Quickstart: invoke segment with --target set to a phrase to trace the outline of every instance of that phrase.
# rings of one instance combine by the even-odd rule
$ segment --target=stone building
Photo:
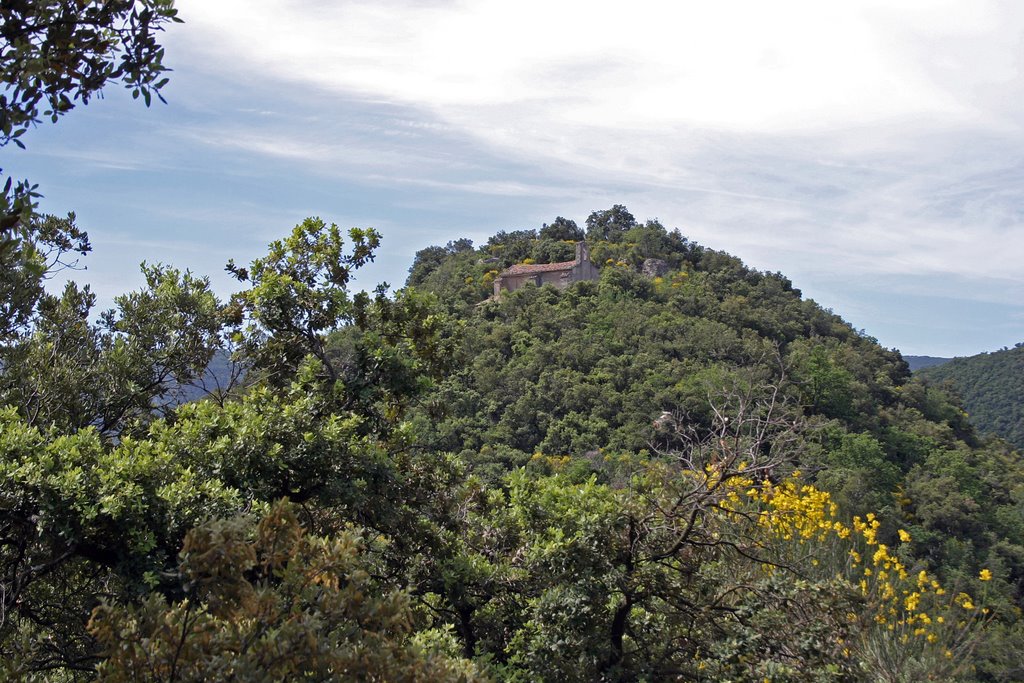
[[[573,261],[544,264],[517,264],[501,272],[493,283],[495,297],[499,297],[502,291],[514,291],[529,283],[540,286],[548,283],[560,289],[564,289],[574,282],[599,279],[599,270],[590,260],[589,249],[585,241],[576,242],[576,257]]]

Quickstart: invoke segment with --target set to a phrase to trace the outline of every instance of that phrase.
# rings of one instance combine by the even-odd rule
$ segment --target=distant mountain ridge
[[[1024,343],[1019,343],[1014,348],[962,358],[956,358],[942,364],[924,368],[916,374],[928,381],[936,383],[949,382],[960,396],[972,422],[979,431],[1002,437],[1018,447],[1024,449]],[[909,364],[911,358],[905,357]]]
[[[903,358],[908,364],[912,372],[930,367],[938,366],[953,360],[952,358],[925,356],[918,356],[904,355]]]

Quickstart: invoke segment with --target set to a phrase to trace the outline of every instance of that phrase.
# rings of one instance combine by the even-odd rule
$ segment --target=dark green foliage
[[[86,104],[110,82],[120,82],[149,105],[154,94],[162,100],[160,92],[168,80],[164,75],[168,70],[162,63],[164,51],[157,39],[167,24],[179,21],[173,0],[15,0],[0,4],[0,149],[11,143],[24,148],[23,134],[44,119],[55,122],[79,102]],[[0,272],[20,267],[25,257],[32,258],[27,247],[18,247],[18,241],[40,242],[32,224],[37,194],[35,185],[7,177],[0,198]]]
[[[1021,395],[1024,384],[1024,342],[1014,348],[963,358],[956,358],[940,366],[932,367],[920,371],[920,376],[932,383],[939,384],[947,383],[960,396],[972,423],[983,433],[999,436],[1024,450],[1024,400]]]
[[[226,516],[283,496],[317,506],[321,530],[336,531],[352,521],[397,539],[384,557],[393,572],[437,540],[432,522],[417,522],[429,500],[442,503],[456,469],[443,458],[422,459],[397,421],[404,410],[449,363],[452,325],[429,296],[406,292],[394,298],[345,295],[343,265],[316,260],[337,245],[337,241],[306,242],[313,229],[294,234],[296,249],[308,248],[301,263],[291,262],[282,243],[273,244],[271,256],[254,264],[254,287],[236,297],[234,318],[248,310],[251,322],[239,331],[240,355],[247,355],[257,377],[243,396],[180,406],[159,399],[205,368],[219,342],[224,316],[206,281],[162,267],[146,267],[147,288],[116,299],[118,308],[103,315],[100,326],[87,320],[93,297],[70,283],[61,297],[43,295],[34,327],[3,351],[2,396],[15,407],[6,408],[0,428],[0,570],[4,587],[0,645],[9,672],[26,677],[53,667],[90,670],[96,660],[95,646],[84,630],[86,616],[102,595],[128,601],[149,585],[172,598],[176,589],[165,578],[186,531],[208,516]],[[285,335],[306,354],[267,365],[268,352]],[[343,324],[346,341],[326,351],[326,336]],[[81,599],[53,602],[70,582],[78,587]],[[371,256],[357,245],[354,260]]]
[[[584,239],[585,235],[584,231],[573,221],[559,216],[550,224],[545,224],[539,232],[539,238],[560,241],[579,241]]]
[[[592,212],[586,221],[587,229],[586,235],[588,240],[617,242],[622,241],[623,235],[637,225],[635,218],[623,205],[614,205],[611,209]]]
[[[562,293],[550,288],[525,288],[467,315],[464,372],[449,379],[443,389],[444,420],[429,419],[440,449],[467,452],[501,445],[519,450],[525,458],[538,450],[552,454],[579,455],[594,449],[637,450],[650,447],[656,435],[650,424],[664,410],[706,420],[707,389],[741,368],[759,367],[770,376],[786,377],[789,388],[812,410],[859,428],[870,422],[871,405],[894,401],[893,388],[908,375],[895,354],[887,352],[811,302],[803,301],[785,277],[748,270],[737,259],[694,245],[654,221],[641,226],[634,224],[620,242],[593,242],[595,261],[607,260],[599,283],[582,282]],[[453,255],[421,286],[448,293],[451,286],[441,277],[447,264],[468,263],[462,254]],[[647,258],[662,258],[673,270],[655,281],[635,270]],[[493,245],[540,244],[544,241],[505,233],[492,238]],[[595,212],[593,221],[620,219],[625,209]]]
[[[451,256],[465,252],[472,252],[472,241],[467,239],[461,239],[447,243],[446,247],[434,246],[418,251],[415,256],[414,261],[409,270],[409,275],[406,284],[410,286],[419,286],[426,280],[429,275],[446,261]]]
[[[606,233],[611,239],[591,242],[591,252],[603,268],[601,281],[579,283],[566,290],[527,287],[475,309],[462,309],[467,320],[463,371],[442,383],[414,418],[434,448],[461,453],[477,474],[495,482],[508,467],[538,463],[537,456],[569,457],[575,471],[595,473],[601,482],[615,479],[600,463],[637,450],[662,453],[672,449],[678,425],[700,428],[713,423],[708,396],[750,370],[772,380],[812,421],[798,461],[852,514],[873,511],[912,531],[917,561],[955,582],[973,581],[979,567],[1001,567],[1002,588],[1009,603],[1019,604],[1024,593],[1024,549],[1020,544],[1022,466],[1017,456],[998,444],[982,444],[954,398],[932,383],[912,381],[905,361],[802,296],[783,275],[750,270],[734,257],[696,245],[652,222],[640,226],[629,216],[630,228]],[[671,269],[663,278],[649,279],[637,271],[645,258],[662,258]],[[533,236],[503,234],[492,243],[527,254]],[[623,208],[592,214],[592,226],[615,226],[625,221]],[[992,658],[978,664],[991,677],[1004,666]],[[444,278],[426,280],[422,286],[447,292]],[[565,600],[579,600],[581,595],[565,593]]]
[[[177,372],[176,379],[187,381],[201,359],[170,340],[149,329],[148,348],[126,348],[141,339],[114,329],[114,318],[107,319],[105,334],[85,322],[93,299],[87,288],[68,287],[61,300],[44,294],[43,283],[57,271],[75,265],[74,255],[85,255],[91,250],[87,234],[76,226],[74,213],[65,218],[35,215],[37,188],[29,182],[0,177],[4,183],[0,198],[0,365],[6,370],[0,380],[0,400],[21,406],[22,414],[32,421],[49,421],[64,428],[96,424],[107,432],[118,429],[125,420],[151,408],[152,400],[165,394],[165,379]],[[110,82],[120,82],[148,104],[168,81],[158,36],[168,23],[179,21],[172,0],[50,0],[35,2],[17,0],[0,4],[0,149],[11,143],[24,148],[23,134],[46,118],[53,123],[79,103],[86,104]],[[133,352],[153,352],[164,342],[174,347],[163,359],[141,358]],[[112,366],[91,374],[82,365],[101,368],[100,356]],[[208,327],[199,322],[194,335],[207,336]],[[194,334],[191,327],[184,327],[184,335]],[[175,323],[193,322],[179,318]]]
[[[660,680],[676,677],[722,679],[751,673],[811,681],[828,671],[854,673],[835,651],[835,638],[846,631],[845,614],[855,603],[849,592],[825,583],[783,581],[765,574],[756,561],[783,562],[771,549],[755,544],[757,517],[737,517],[728,524],[718,524],[714,511],[730,499],[726,483],[744,471],[766,476],[795,454],[787,450],[792,427],[769,393],[748,384],[739,393],[714,399],[733,419],[716,421],[714,433],[701,440],[681,440],[678,451],[657,460],[603,457],[591,462],[616,483],[604,484],[560,459],[537,458],[536,472],[552,469],[557,473],[541,477],[525,469],[504,477],[503,486],[471,513],[463,539],[465,560],[444,569],[451,578],[458,576],[460,591],[437,588],[459,628],[477,652],[488,652],[501,679],[520,681]],[[717,447],[722,442],[744,443],[744,461],[724,455]],[[711,476],[702,468],[713,460],[719,469]]]
[[[53,0],[26,2],[16,0],[4,3],[0,12],[0,31],[4,44],[0,59],[0,113],[0,146],[15,141],[31,126],[46,118],[54,122],[74,107],[77,100],[86,105],[109,81],[121,82],[149,104],[151,96],[159,91],[168,80],[162,76],[168,69],[162,65],[163,49],[157,42],[158,35],[169,22],[179,21],[172,0],[88,0],[76,2]]]
[[[0,244],[0,328],[0,343],[8,343],[24,333],[36,314],[40,302],[43,297],[45,281],[59,270],[77,265],[77,257],[88,253],[91,248],[87,235],[76,226],[74,213],[70,213],[66,218],[49,215],[33,217],[27,238]]]
[[[60,297],[42,293],[35,305],[33,327],[0,348],[0,360],[6,369],[0,377],[0,401],[16,406],[25,421],[67,433],[91,426],[107,437],[121,436],[137,422],[144,424],[157,413],[176,403],[178,389],[202,373],[220,342],[221,306],[209,289],[209,281],[168,267],[143,265],[146,288],[115,298],[116,308],[102,313],[99,325],[88,320],[95,300],[90,291],[69,282]]]

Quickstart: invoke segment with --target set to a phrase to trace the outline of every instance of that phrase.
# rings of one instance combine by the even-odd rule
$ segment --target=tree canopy
[[[13,0],[0,7],[0,148],[12,143],[24,148],[23,134],[44,120],[55,122],[79,103],[86,104],[110,82],[120,82],[149,105],[154,95],[162,100],[160,92],[167,82],[163,48],[157,39],[168,23],[179,21],[173,0]],[[8,177],[0,203],[0,238],[9,239],[8,231],[20,226],[26,233],[32,212],[35,190],[27,181],[14,184]]]

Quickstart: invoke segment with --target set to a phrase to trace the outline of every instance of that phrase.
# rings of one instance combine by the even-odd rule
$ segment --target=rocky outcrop
[[[650,278],[663,277],[669,270],[668,264],[665,260],[653,258],[648,258],[643,262],[641,270],[642,274]]]

